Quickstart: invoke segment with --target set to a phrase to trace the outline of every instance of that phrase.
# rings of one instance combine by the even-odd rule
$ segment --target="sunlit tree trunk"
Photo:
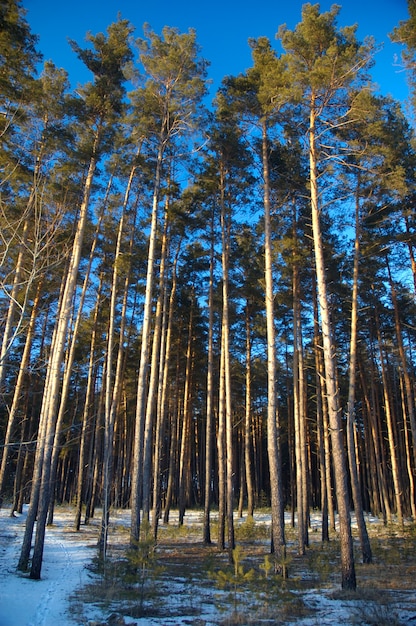
[[[169,308],[166,312],[166,301],[164,307],[164,315],[167,319],[162,324],[163,329],[161,351],[162,356],[159,378],[159,385],[157,415],[157,429],[155,447],[153,499],[153,533],[155,541],[157,537],[158,522],[161,506],[161,478],[162,458],[161,458],[168,411],[168,393],[169,367],[171,359],[172,332],[174,321],[174,308],[177,286],[177,274],[176,270],[181,244],[179,243],[173,265],[172,270],[172,283],[169,298]],[[167,290],[165,287],[165,301],[167,298]]]
[[[233,562],[233,551],[235,547],[233,514],[234,504],[233,479],[233,428],[231,394],[230,350],[229,339],[230,326],[229,319],[229,257],[230,235],[230,216],[226,205],[224,172],[221,168],[221,223],[222,245],[222,349],[224,353],[223,360],[224,393],[225,397],[225,447],[226,513],[228,536],[228,543],[229,561]]]
[[[183,398],[183,422],[179,462],[179,495],[178,499],[179,517],[179,524],[183,526],[186,505],[187,487],[188,469],[190,460],[191,432],[191,409],[190,405],[191,395],[192,352],[193,338],[193,320],[194,294],[192,293],[190,305],[186,356],[185,379]]]
[[[351,310],[351,329],[350,344],[349,367],[349,384],[347,414],[347,444],[352,493],[357,526],[359,534],[363,563],[371,563],[372,559],[372,552],[364,517],[362,497],[359,481],[354,433],[355,429],[355,401],[357,354],[358,289],[359,260],[360,256],[360,236],[359,197],[358,195],[359,185],[358,181],[357,190],[355,212],[355,231],[354,254],[353,277],[352,303]]]
[[[71,259],[66,279],[59,313],[57,319],[57,325],[48,366],[47,379],[43,398],[40,421],[40,439],[36,455],[35,464],[34,485],[26,523],[25,534],[19,561],[19,569],[26,570],[29,558],[31,538],[33,533],[35,518],[37,522],[35,543],[30,575],[34,579],[40,579],[45,533],[45,527],[49,504],[52,453],[55,439],[57,415],[61,377],[61,369],[72,305],[73,295],[75,291],[78,271],[81,255],[83,239],[87,220],[89,201],[96,166],[95,149],[90,163],[84,189],[84,194],[73,243]]]
[[[307,527],[307,505],[308,495],[306,455],[305,425],[304,381],[302,352],[303,348],[301,337],[302,330],[301,325],[301,318],[298,269],[295,259],[293,266],[293,385],[293,407],[295,454],[296,494],[298,533],[298,553],[303,555],[308,544]],[[295,249],[293,255],[297,254]]]
[[[165,274],[166,270],[166,259],[168,248],[168,215],[169,201],[166,197],[165,214],[161,245],[159,272],[159,283],[158,296],[154,315],[152,347],[149,382],[148,387],[144,436],[143,466],[142,489],[142,502],[143,518],[149,522],[151,489],[151,481],[153,457],[154,429],[155,416],[158,398],[158,391],[161,372],[161,361],[164,357],[161,351],[162,335],[162,326],[163,316],[166,305],[166,278]]]
[[[164,130],[164,121],[158,150],[154,184],[153,193],[151,222],[147,263],[146,283],[141,342],[140,360],[138,378],[134,446],[132,470],[131,505],[131,520],[130,539],[133,545],[139,541],[140,535],[140,512],[142,500],[142,472],[144,435],[146,412],[148,377],[148,369],[150,354],[150,342],[152,323],[152,307],[157,251],[157,241],[159,198],[161,179],[161,171],[165,144],[163,140]]]
[[[382,340],[377,308],[375,308],[375,316],[376,320],[379,349],[380,363],[383,385],[384,405],[387,429],[391,468],[394,491],[394,499],[398,523],[403,527],[402,493],[401,478],[399,468],[399,463],[397,455],[397,445],[395,438],[393,420],[393,411],[389,389],[389,383],[386,368],[385,357]]]
[[[111,186],[112,179],[110,177],[102,209],[97,224],[94,237],[89,256],[88,264],[85,273],[82,289],[79,299],[78,308],[72,330],[72,335],[69,341],[69,348],[67,353],[60,397],[58,414],[56,428],[56,440],[52,455],[51,468],[51,494],[47,522],[48,525],[52,525],[53,521],[55,480],[61,448],[59,441],[67,407],[67,400],[70,389],[73,366],[77,344],[78,333],[82,318],[84,304],[90,279],[91,268],[93,262],[99,234],[103,213]]]
[[[329,423],[331,431],[332,452],[333,456],[337,503],[339,516],[341,549],[341,571],[343,588],[355,589],[356,582],[349,503],[347,476],[347,467],[345,455],[339,396],[336,373],[336,358],[332,327],[330,317],[326,278],[325,263],[323,251],[323,240],[321,231],[317,167],[317,158],[315,142],[316,122],[316,104],[312,93],[311,97],[309,133],[310,186],[313,236],[319,307],[322,331],[325,372],[325,384],[328,406]]]
[[[254,512],[254,495],[253,476],[251,455],[252,425],[252,383],[251,352],[251,330],[250,323],[249,304],[247,299],[245,316],[246,322],[246,351],[245,358],[246,362],[245,375],[246,390],[245,391],[245,408],[244,431],[244,459],[245,477],[247,489],[247,516],[253,516]]]
[[[264,187],[263,201],[264,205],[265,249],[265,294],[267,337],[267,392],[268,396],[267,407],[267,443],[270,477],[272,520],[272,536],[271,549],[275,553],[278,562],[284,563],[286,554],[284,526],[284,510],[281,468],[280,439],[280,429],[276,396],[276,367],[273,274],[272,251],[270,197],[269,167],[268,156],[267,125],[264,119],[262,125],[262,160]],[[282,570],[283,576],[287,573]]]
[[[114,430],[121,399],[125,352],[125,332],[127,313],[130,264],[123,268],[126,275],[124,284],[118,346],[115,369],[113,374],[113,355],[115,350],[116,314],[117,300],[119,296],[119,287],[123,243],[126,227],[126,217],[128,205],[136,169],[134,165],[130,172],[129,178],[125,192],[121,215],[118,226],[113,269],[109,310],[109,322],[107,340],[104,427],[103,489],[101,530],[98,545],[100,557],[106,557],[110,506],[111,502],[111,492],[113,485],[113,464]],[[134,236],[130,235],[130,254]],[[134,225],[130,224],[131,232],[134,232]]]
[[[94,365],[96,357],[97,327],[97,321],[101,297],[102,277],[101,275],[97,292],[96,303],[94,308],[92,332],[91,336],[88,375],[82,419],[82,423],[80,437],[80,447],[77,478],[76,507],[74,526],[75,530],[79,531],[81,522],[82,506],[84,498],[85,474],[85,469],[87,457],[87,448],[89,437],[91,433],[90,421],[91,417],[91,408],[93,404],[93,397],[95,377],[95,369]]]
[[[214,228],[214,212],[212,210],[210,224],[211,229],[210,236],[210,255],[209,276],[208,299],[208,328],[207,351],[207,393],[206,416],[205,451],[205,483],[204,506],[203,538],[204,544],[211,544],[210,513],[212,485],[213,449],[214,413],[214,395],[213,382],[214,360],[213,342],[214,320],[214,271],[215,267]]]
[[[225,357],[223,331],[221,331],[221,343],[220,360],[219,381],[218,404],[218,420],[217,443],[218,469],[218,535],[217,544],[220,551],[225,549],[226,496],[226,455],[225,432],[226,427],[225,422]]]

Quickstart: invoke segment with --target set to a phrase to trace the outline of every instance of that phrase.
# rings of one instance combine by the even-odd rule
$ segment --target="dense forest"
[[[46,525],[52,523],[54,503],[73,502],[75,529],[98,513],[102,518],[98,549],[105,558],[112,507],[131,508],[131,544],[139,540],[144,519],[150,522],[156,540],[160,518],[167,521],[174,506],[182,523],[186,509],[199,506],[204,512],[203,540],[231,553],[235,545],[233,515],[262,506],[272,507],[271,551],[285,554],[284,510],[296,513],[299,553],[307,547],[310,509],[322,511],[322,541],[326,541],[338,515],[341,543],[342,586],[356,588],[350,512],[357,520],[363,561],[372,559],[364,512],[381,516],[387,524],[416,518],[415,307],[416,271],[415,182],[416,146],[412,123],[399,102],[379,94],[369,78],[377,43],[371,38],[358,42],[355,27],[338,26],[339,6],[321,14],[319,5],[305,4],[295,30],[282,26],[276,31],[283,53],[265,37],[249,41],[253,65],[242,75],[224,77],[213,104],[206,105],[210,64],[201,57],[196,34],[166,26],[159,35],[145,24],[142,37],[121,17],[103,33],[87,35],[85,47],[71,41],[73,52],[91,72],[91,81],[71,90],[66,71],[43,61],[19,0],[2,0],[0,8],[0,237],[0,390],[1,496],[16,512],[29,505],[19,569],[40,578]],[[415,77],[416,8],[409,2],[409,21],[398,24],[390,38],[405,45],[402,59],[412,91]],[[210,513],[218,510],[218,536],[211,536]]]

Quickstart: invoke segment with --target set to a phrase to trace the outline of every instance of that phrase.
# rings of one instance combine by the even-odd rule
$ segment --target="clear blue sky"
[[[108,25],[116,20],[119,13],[134,25],[138,37],[143,36],[142,26],[146,21],[158,34],[165,25],[178,28],[182,32],[195,28],[203,57],[210,62],[209,75],[213,82],[211,92],[213,97],[222,78],[227,75],[234,75],[245,71],[251,64],[251,56],[247,41],[251,37],[267,36],[273,43],[279,25],[286,23],[291,30],[301,19],[301,10],[304,0],[209,0],[202,2],[195,0],[81,0],[23,0],[23,5],[27,11],[26,18],[30,25],[33,33],[40,37],[38,47],[46,59],[67,70],[73,85],[89,80],[89,76],[70,48],[67,39],[72,38],[83,47],[86,32],[90,30],[94,34],[105,31]],[[377,54],[373,76],[383,94],[389,94],[404,102],[408,94],[405,75],[397,65],[401,47],[390,42],[388,35],[399,22],[408,18],[407,0],[340,0],[336,3],[342,6],[338,21],[340,25],[359,24],[358,35],[360,39],[372,34],[377,42],[384,45],[384,49]],[[326,11],[334,4],[333,0],[323,0],[319,3],[322,11]]]

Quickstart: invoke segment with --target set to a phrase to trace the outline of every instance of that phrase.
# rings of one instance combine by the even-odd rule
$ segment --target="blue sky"
[[[149,23],[153,30],[159,33],[165,25],[176,27],[183,32],[195,27],[203,57],[210,62],[209,75],[213,82],[211,92],[213,97],[222,77],[243,72],[251,65],[251,55],[247,40],[251,37],[267,36],[273,43],[279,25],[286,23],[291,30],[301,19],[302,0],[211,0],[205,3],[194,0],[72,0],[63,3],[57,0],[23,0],[23,5],[27,12],[26,18],[30,25],[33,33],[39,36],[39,48],[46,60],[51,60],[59,67],[66,68],[73,86],[91,78],[76,58],[66,39],[72,38],[83,47],[86,31],[94,33],[105,31],[108,25],[116,20],[119,12],[123,18],[129,19],[136,28],[135,34],[139,37],[143,34],[142,27],[145,22]],[[401,47],[390,42],[388,35],[400,20],[408,19],[407,0],[340,0],[336,3],[342,6],[338,21],[340,25],[358,24],[358,36],[361,40],[368,35],[373,35],[377,42],[384,45],[384,49],[377,54],[373,76],[383,94],[390,94],[403,102],[408,95],[405,73],[398,67]],[[334,2],[330,0],[323,0],[319,3],[322,11],[327,11]]]

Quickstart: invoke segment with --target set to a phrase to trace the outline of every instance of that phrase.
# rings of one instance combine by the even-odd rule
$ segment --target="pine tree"
[[[157,262],[157,239],[159,231],[159,207],[166,151],[182,138],[190,136],[195,129],[197,107],[205,92],[205,79],[206,63],[198,57],[199,51],[194,30],[184,34],[179,33],[176,29],[165,27],[160,37],[145,24],[145,39],[138,40],[140,60],[144,70],[145,85],[132,94],[132,102],[136,112],[138,122],[136,133],[144,132],[151,142],[155,166],[153,178],[153,190],[143,317],[140,360],[137,387],[136,417],[132,473],[131,518],[131,540],[133,545],[139,540],[140,530],[141,486],[145,420],[148,394],[147,387],[147,374],[150,358],[150,344],[155,273]]]
[[[269,159],[270,150],[269,127],[272,126],[286,101],[287,76],[284,62],[277,57],[266,38],[261,38],[256,41],[250,41],[253,52],[254,67],[249,70],[246,75],[225,81],[224,95],[230,100],[231,108],[255,120],[259,128],[261,139],[261,163],[263,180],[264,230],[265,265],[264,270],[266,319],[267,331],[267,362],[268,376],[267,439],[272,509],[272,533],[271,548],[276,554],[278,561],[284,562],[285,558],[284,510],[282,481],[280,439],[280,422],[276,400],[276,351],[274,305],[274,291],[271,212],[270,166]]]
[[[324,142],[328,146],[329,132],[325,130],[323,124],[333,130],[348,105],[347,91],[371,60],[371,44],[359,45],[355,36],[355,27],[336,28],[336,20],[339,9],[335,4],[329,12],[319,14],[319,5],[305,4],[302,11],[302,20],[292,32],[285,26],[279,27],[278,36],[286,52],[288,67],[291,76],[294,95],[304,105],[308,120],[308,139],[311,211],[319,307],[322,330],[325,368],[325,382],[328,406],[336,485],[336,493],[340,523],[342,588],[355,589],[356,583],[349,504],[347,467],[344,449],[341,409],[337,379],[335,339],[329,304],[329,297],[324,255],[321,216],[322,193],[319,185],[322,175],[319,171]]]
[[[26,570],[29,558],[31,541],[35,519],[37,519],[36,536],[30,574],[31,578],[40,579],[45,535],[45,527],[51,491],[51,463],[56,431],[57,412],[63,359],[79,266],[81,258],[83,240],[87,222],[90,197],[95,171],[106,140],[108,141],[113,131],[113,127],[122,109],[123,84],[124,80],[123,68],[132,56],[127,39],[131,30],[127,21],[121,21],[109,26],[107,38],[104,34],[88,37],[95,50],[81,50],[78,45],[72,44],[79,56],[94,74],[94,83],[88,85],[81,91],[84,101],[85,118],[90,124],[90,137],[87,141],[90,158],[83,191],[83,196],[72,246],[72,251],[67,274],[63,287],[62,297],[56,323],[51,353],[49,360],[39,426],[39,439],[36,453],[33,488],[19,563],[19,569]]]

